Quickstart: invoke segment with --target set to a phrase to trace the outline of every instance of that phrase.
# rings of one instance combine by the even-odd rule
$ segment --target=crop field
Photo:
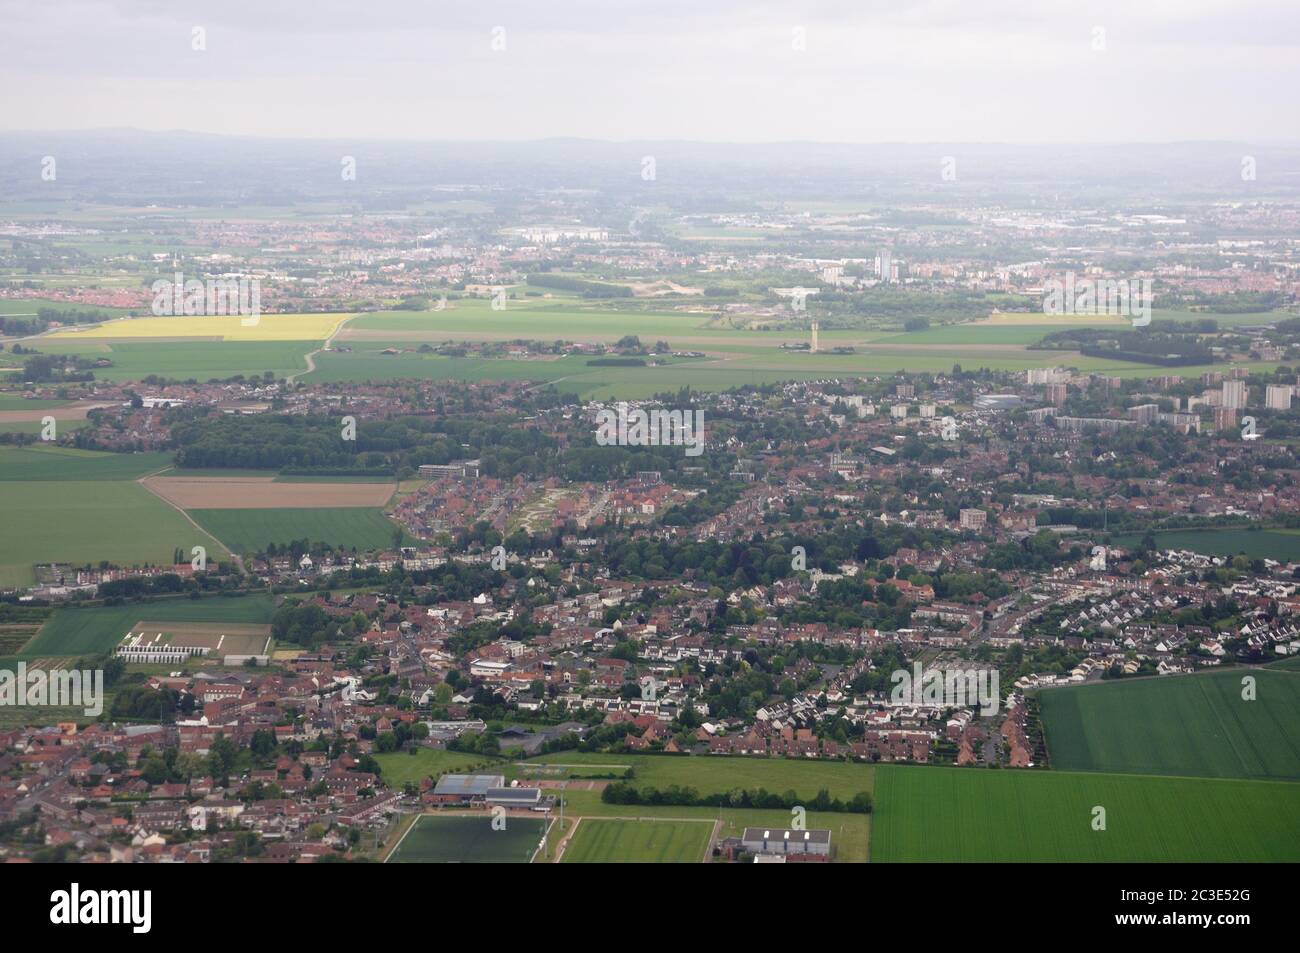
[[[209,649],[209,657],[221,659],[228,655],[252,655],[269,654],[271,646],[271,626],[247,623],[175,621],[147,619],[138,621],[131,626],[122,643],[144,647],[189,647]]]
[[[185,598],[151,601],[147,603],[130,602],[119,605],[82,608],[58,608],[45,623],[25,651],[24,656],[79,656],[111,651],[129,631],[139,631],[137,626],[142,618],[147,618],[153,626],[184,623],[213,623],[269,625],[273,609],[273,597],[264,594],[241,597],[212,597],[195,600]]]
[[[351,507],[315,508],[205,508],[189,510],[189,514],[197,523],[231,549],[241,553],[262,551],[270,542],[280,545],[303,539],[349,549],[372,550],[391,546],[398,527],[384,516],[380,508]]]
[[[713,825],[709,820],[628,820],[583,818],[567,845],[563,857],[564,863],[697,863],[703,861]]]
[[[1300,530],[1284,529],[1205,529],[1168,531],[1155,534],[1156,544],[1160,549],[1184,549],[1209,555],[1232,556],[1243,554],[1250,558],[1264,558],[1282,561],[1300,561]],[[1116,545],[1131,546],[1141,541],[1139,535],[1127,535],[1116,538]]]
[[[1103,684],[1049,689],[1040,692],[1043,720],[1053,768],[1064,770],[1091,770],[1117,773],[1300,780],[1300,674],[1259,669],[1241,669],[1185,676],[1109,682]],[[1255,700],[1243,700],[1243,677],[1255,678]]]
[[[1300,797],[1293,782],[1186,778],[888,765],[878,767],[872,837],[872,861],[951,862],[1191,862],[1300,861]],[[1097,807],[1104,809],[1105,830],[1094,830]]]
[[[141,340],[209,339],[223,341],[320,341],[329,338],[350,315],[332,313],[328,314],[262,314],[255,319],[238,315],[157,317],[125,318],[93,326],[80,326],[61,329],[48,335],[48,340]]]
[[[210,559],[223,555],[219,546],[171,507],[131,480],[99,482],[66,480],[39,482],[4,481],[0,501],[0,586],[31,584],[33,563],[65,562],[80,565],[107,560],[120,565],[170,565],[177,546],[188,553],[195,544],[207,547]],[[28,458],[34,467],[48,466],[50,461]],[[87,465],[78,460],[73,466]]]
[[[225,380],[236,376],[261,377],[268,372],[277,378],[307,370],[304,355],[318,346],[316,342],[300,341],[259,340],[222,341],[214,339],[192,339],[180,342],[113,340],[86,340],[41,338],[39,349],[42,353],[103,357],[112,361],[112,367],[94,369],[95,379],[112,382],[137,381],[151,375],[177,380]]]
[[[121,454],[34,445],[27,447],[0,447],[0,481],[40,482],[133,480],[168,466],[171,459],[169,454],[159,453]]]
[[[394,849],[387,861],[391,863],[529,863],[536,852],[549,822],[543,819],[508,816],[504,830],[492,830],[492,816],[485,813],[478,815],[424,815],[419,817]]]
[[[143,482],[145,487],[162,498],[185,509],[267,509],[317,507],[324,508],[383,507],[392,495],[396,483],[294,482],[280,482],[271,476],[249,477],[164,476],[151,477]]]

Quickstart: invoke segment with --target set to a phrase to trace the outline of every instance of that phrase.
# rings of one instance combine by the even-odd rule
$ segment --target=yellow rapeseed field
[[[315,341],[328,339],[344,321],[353,316],[348,314],[263,314],[255,318],[236,316],[177,316],[130,318],[111,321],[93,327],[63,328],[47,336],[58,339],[132,340],[147,339],[218,338],[227,341]]]

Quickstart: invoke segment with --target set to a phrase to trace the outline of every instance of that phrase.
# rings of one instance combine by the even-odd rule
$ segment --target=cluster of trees
[[[527,275],[528,285],[574,292],[586,298],[632,298],[633,293],[630,287],[591,281],[574,277],[539,272]]]
[[[754,790],[738,789],[712,794],[702,794],[692,787],[670,786],[664,789],[640,786],[624,782],[612,782],[602,791],[602,801],[606,804],[780,810],[802,807],[811,811],[841,813],[872,813],[872,795],[864,791],[857,793],[847,801],[831,797],[827,788],[820,789],[812,800],[801,799],[793,790],[780,794],[760,788]]]
[[[1189,334],[1185,327],[1174,322],[1159,322],[1142,331],[1117,331],[1106,328],[1074,328],[1050,333],[1030,348],[1050,350],[1057,349],[1078,350],[1085,355],[1171,366],[1181,366],[1213,363],[1214,356],[1210,349],[1199,341],[1194,333]]]

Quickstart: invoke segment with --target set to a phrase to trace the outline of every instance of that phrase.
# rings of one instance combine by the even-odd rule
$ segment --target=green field
[[[570,751],[542,756],[527,763],[537,765],[542,763],[607,766],[611,775],[631,766],[634,770],[633,784],[663,789],[671,785],[690,786],[702,794],[720,793],[739,788],[750,790],[761,788],[778,793],[794,790],[801,797],[812,798],[824,787],[832,796],[847,800],[860,791],[871,792],[873,784],[873,766],[835,761],[811,761],[715,756],[629,755],[603,755]]]
[[[393,545],[393,534],[397,527],[385,517],[379,508],[341,507],[319,509],[301,508],[257,509],[197,509],[188,511],[189,515],[205,529],[235,551],[243,553],[262,551],[269,543],[284,544],[303,539],[361,551],[388,548]]]
[[[1243,554],[1250,558],[1265,558],[1285,562],[1300,561],[1300,530],[1286,529],[1196,529],[1159,532],[1155,534],[1156,544],[1160,549],[1184,549],[1209,555],[1232,556]],[[1114,542],[1119,546],[1134,546],[1140,542],[1141,536],[1137,534],[1118,536]]]
[[[713,825],[707,821],[626,820],[585,818],[579,824],[577,830],[568,843],[563,858],[564,863],[697,863],[703,860]]]
[[[1300,674],[1258,669],[1241,669],[1186,676],[1155,678],[1042,690],[1042,713],[1052,765],[1056,769],[1212,777],[1300,779]],[[1242,700],[1242,677],[1256,678],[1256,700]]]
[[[134,623],[145,619],[162,622],[221,622],[266,624],[270,622],[273,610],[273,598],[266,593],[241,597],[209,597],[196,600],[184,598],[125,603],[121,605],[57,609],[22,653],[24,657],[73,656],[101,653],[113,649]]]
[[[114,366],[94,369],[96,380],[115,382],[139,380],[154,373],[168,379],[207,381],[211,379],[226,379],[237,376],[260,377],[268,370],[279,377],[306,370],[304,355],[320,344],[296,341],[246,341],[232,342],[197,338],[185,341],[84,342],[73,339],[40,339],[39,349],[42,353],[69,354],[110,359]]]
[[[30,446],[26,447],[0,447],[0,481],[25,481],[36,482],[67,481],[110,481],[133,480],[169,466],[172,460],[169,453],[140,453],[130,454],[104,453],[60,447]]]
[[[652,755],[611,755],[570,751],[542,756],[506,770],[507,778],[579,778],[602,774],[621,777],[626,768],[634,769],[633,785],[663,789],[673,785],[693,787],[702,794],[722,793],[736,789],[755,790],[761,788],[778,793],[792,792],[811,801],[823,787],[834,797],[847,800],[860,791],[873,791],[875,769],[869,765],[841,762],[731,757]],[[563,794],[566,816],[589,818],[637,817],[665,820],[700,820],[721,821],[720,837],[738,837],[747,826],[785,827],[791,823],[790,811],[758,809],[605,804],[596,790],[566,789]],[[807,827],[832,830],[834,857],[839,862],[867,862],[871,832],[871,816],[866,814],[808,811]],[[556,773],[536,774],[539,765],[557,767]]]
[[[536,818],[508,817],[504,830],[492,830],[490,815],[424,815],[418,818],[387,860],[392,863],[528,863],[538,848],[548,821]]]
[[[1288,782],[1160,777],[889,765],[877,767],[872,839],[872,861],[949,862],[1191,862],[1300,861],[1300,789]],[[1094,808],[1105,808],[1106,830],[1093,830]]]
[[[427,777],[437,778],[446,773],[501,773],[502,765],[491,758],[480,755],[460,753],[452,751],[420,747],[399,751],[375,754],[375,760],[379,763],[384,783],[390,787],[400,789],[408,782],[417,784]]]
[[[4,482],[0,491],[0,586],[27,586],[33,582],[32,564],[58,562],[84,565],[106,560],[119,565],[170,565],[177,546],[189,553],[196,544],[206,547],[211,560],[225,555],[214,541],[190,524],[184,516],[133,481],[92,482],[83,480],[54,481],[47,477],[41,482]],[[40,459],[35,466],[59,466]]]

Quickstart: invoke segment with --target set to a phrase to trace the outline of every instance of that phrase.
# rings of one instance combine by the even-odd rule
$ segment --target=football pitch
[[[393,863],[529,863],[537,851],[549,821],[539,818],[507,817],[504,829],[493,830],[491,815],[424,815],[419,817],[394,849],[387,861]]]
[[[583,818],[565,850],[563,863],[697,863],[703,861],[713,824],[712,820],[636,820]]]
[[[1051,764],[1060,770],[1234,778],[1300,780],[1300,673],[1262,669],[1236,669],[1204,674],[1127,681],[1045,690],[1039,694]],[[1253,679],[1253,693],[1242,681]]]

